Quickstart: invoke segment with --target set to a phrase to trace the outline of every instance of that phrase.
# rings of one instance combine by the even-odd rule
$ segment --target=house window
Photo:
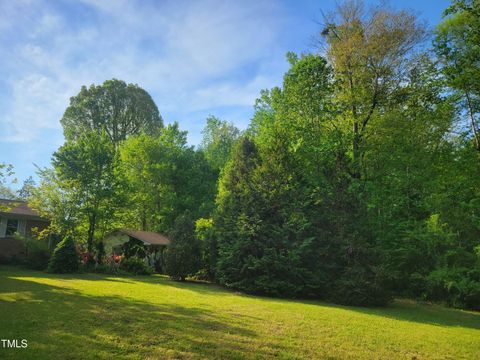
[[[13,236],[18,230],[18,220],[14,219],[8,219],[7,221],[6,234],[4,235],[9,236]]]

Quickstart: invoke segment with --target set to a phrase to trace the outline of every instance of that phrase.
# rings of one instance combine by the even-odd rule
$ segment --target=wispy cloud
[[[2,142],[32,142],[45,130],[61,132],[59,121],[70,97],[78,92],[81,85],[101,82],[114,77],[137,83],[151,93],[168,122],[168,114],[177,118],[180,114],[188,118],[188,112],[208,111],[215,112],[215,107],[250,107],[261,88],[269,87],[278,82],[279,72],[283,65],[282,49],[277,45],[283,24],[287,19],[284,9],[277,2],[265,1],[238,2],[232,1],[201,1],[179,2],[105,1],[84,0],[68,8],[69,2],[6,2],[1,10],[8,16],[2,20],[0,28],[5,36],[0,43],[2,53],[10,53],[8,59],[1,60],[7,76],[0,95],[8,100],[0,118],[0,126],[7,130]],[[191,119],[185,119],[183,127],[188,129]]]
[[[0,1],[0,162],[13,163],[20,179],[34,173],[34,163],[44,166],[48,165],[51,154],[64,142],[60,120],[71,96],[78,93],[82,85],[99,84],[108,79],[115,78],[138,84],[151,94],[166,122],[179,121],[181,128],[189,131],[189,141],[193,144],[199,143],[206,116],[213,114],[232,121],[242,128],[247,126],[255,99],[261,89],[278,85],[287,66],[283,55],[292,48],[291,11],[282,0],[247,0],[243,1],[201,0],[182,1],[126,0],[26,0]]]

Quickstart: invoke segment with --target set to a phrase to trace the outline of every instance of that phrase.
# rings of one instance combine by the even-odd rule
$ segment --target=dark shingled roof
[[[155,232],[135,230],[119,229],[114,232],[127,235],[131,237],[153,245],[169,245],[170,241],[167,237],[161,234]]]
[[[38,219],[42,219],[40,215],[39,213],[28,206],[27,202],[19,200],[0,199],[0,213],[3,213],[12,215],[18,215],[36,218]]]

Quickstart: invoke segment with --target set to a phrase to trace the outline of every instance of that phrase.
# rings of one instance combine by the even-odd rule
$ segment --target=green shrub
[[[50,257],[50,252],[48,248],[48,244],[44,241],[35,239],[25,239],[25,248],[26,252],[25,254],[24,265],[29,268],[36,270],[45,270],[48,265]]]
[[[469,279],[465,279],[459,283],[462,290],[463,288],[462,295],[462,303],[466,308],[475,310],[480,311],[480,281],[474,281]]]
[[[124,254],[126,258],[135,257],[143,258],[147,256],[147,250],[145,244],[141,241],[137,239],[133,238],[129,238],[131,239],[123,245],[123,254]]]
[[[411,274],[408,279],[409,279],[407,290],[401,295],[406,295],[406,296],[415,298],[422,297],[423,292],[427,285],[426,284],[426,279],[425,275],[416,272],[412,274]]]
[[[129,273],[136,275],[150,275],[153,273],[153,269],[151,266],[147,265],[145,261],[144,260],[137,257],[133,256],[134,257],[124,258],[120,264],[120,269]]]
[[[195,226],[193,221],[186,215],[182,215],[176,219],[173,231],[171,233],[171,244],[168,246],[166,254],[166,272],[172,279],[184,281],[187,276],[195,274],[200,268],[200,261],[201,255],[200,244],[198,240],[195,236]]]
[[[203,268],[198,271],[192,276],[191,277],[192,279],[200,281],[207,281],[211,280],[207,271],[207,269]]]
[[[91,272],[97,273],[110,274],[114,273],[111,266],[107,264],[97,264],[93,267],[88,268],[88,271]]]
[[[341,278],[337,281],[331,300],[337,303],[356,306],[385,306],[391,299],[391,295],[386,284],[386,280],[381,270],[379,269],[360,266],[356,266],[347,270]]]
[[[106,255],[105,248],[103,241],[99,241],[95,243],[96,260],[96,264],[99,265],[103,265],[105,260]]]
[[[480,310],[480,270],[461,268],[440,268],[430,273],[426,279],[426,287],[423,296],[425,299],[435,301],[445,301],[449,306],[461,308],[466,308],[476,310]]]
[[[48,267],[48,272],[59,273],[69,273],[78,272],[80,265],[80,260],[76,250],[75,243],[71,237],[67,237],[57,245],[51,258]]]
[[[196,279],[213,281],[215,278],[215,271],[217,260],[217,243],[213,226],[213,219],[200,218],[195,223],[195,236],[200,241],[201,249],[201,268],[195,276]]]

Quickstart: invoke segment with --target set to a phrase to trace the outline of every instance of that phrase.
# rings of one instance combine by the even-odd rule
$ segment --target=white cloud
[[[7,139],[12,142],[26,142],[31,140],[37,136],[42,129],[53,130],[58,130],[58,125],[59,113],[64,109],[68,101],[68,95],[63,92],[64,85],[56,82],[50,78],[39,74],[32,74],[24,77],[14,84],[12,90],[12,100],[10,109],[4,117],[3,121]]]
[[[243,106],[247,107],[252,106],[259,94],[259,89],[270,88],[274,85],[273,79],[263,76],[259,76],[252,79],[249,82],[240,84],[226,81],[217,83],[197,89],[194,93],[194,97],[191,102],[192,108],[194,110],[200,110],[209,109],[217,107],[236,106]]]
[[[59,121],[68,103],[69,97],[76,94],[82,85],[97,84],[113,77],[137,83],[151,93],[161,111],[191,119],[191,114],[200,111],[215,112],[216,107],[232,107],[238,116],[238,107],[251,107],[260,89],[277,84],[284,69],[281,30],[288,17],[278,3],[257,1],[200,1],[182,2],[104,1],[82,0],[87,12],[82,21],[75,18],[76,14],[66,12],[51,2],[22,2],[8,7],[8,20],[1,16],[0,27],[7,35],[0,40],[0,52],[12,55],[0,61],[5,73],[5,88],[0,90],[0,97],[9,104],[0,116],[0,125],[8,129],[1,141],[20,142],[31,142],[41,136],[46,129],[61,133]],[[189,129],[189,122],[176,118],[183,128]]]

